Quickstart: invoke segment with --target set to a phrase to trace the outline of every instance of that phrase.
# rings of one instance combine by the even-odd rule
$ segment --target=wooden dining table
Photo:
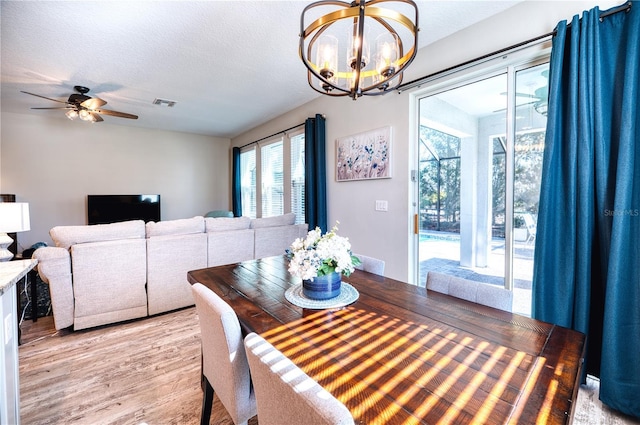
[[[392,279],[358,270],[342,280],[357,290],[358,298],[352,304],[338,308],[318,309],[301,308],[288,301],[284,291],[301,282],[287,271],[288,263],[283,255],[187,272],[189,283],[200,282],[222,297],[236,312],[244,332],[259,333],[348,407],[357,424],[560,424],[570,423],[579,385],[586,340],[584,334],[569,329],[508,312],[465,301]]]

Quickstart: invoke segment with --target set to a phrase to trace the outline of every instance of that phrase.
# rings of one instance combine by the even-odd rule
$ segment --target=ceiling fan
[[[74,90],[78,92],[70,95],[67,101],[63,101],[59,100],[28,92],[20,91],[23,93],[42,98],[56,102],[65,104],[67,106],[53,107],[34,107],[30,109],[67,109],[66,116],[72,120],[78,117],[84,121],[95,122],[99,122],[104,121],[100,114],[123,118],[134,119],[138,119],[137,115],[100,108],[108,102],[96,97],[91,97],[86,94],[91,90],[83,86],[74,86]]]
[[[535,90],[533,94],[527,93],[515,92],[516,97],[531,99],[529,102],[519,103],[515,107],[521,107],[529,105],[533,105],[534,109],[543,116],[547,116],[548,100],[548,78],[549,70],[543,70],[540,75],[545,79],[545,84]],[[506,108],[498,110],[492,112],[501,112],[506,110]],[[501,95],[507,95],[507,92],[502,92]]]
[[[516,92],[515,95],[517,97],[530,99],[530,102],[518,103],[515,108],[523,107],[529,105],[533,105],[534,109],[539,113],[545,116],[547,115],[548,89],[546,85],[536,89],[534,94]],[[506,108],[501,108],[503,109],[494,110],[493,113],[506,111]],[[500,95],[505,95],[508,93],[504,92]]]

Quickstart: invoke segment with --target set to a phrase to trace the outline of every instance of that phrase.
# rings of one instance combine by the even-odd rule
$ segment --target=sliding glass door
[[[546,119],[548,63],[520,66],[509,66],[486,77],[444,86],[419,99],[418,182],[419,282],[424,285],[428,271],[432,270],[514,289],[514,311],[530,315],[530,295],[539,188]]]

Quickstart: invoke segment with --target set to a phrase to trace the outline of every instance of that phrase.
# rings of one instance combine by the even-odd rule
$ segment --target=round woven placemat
[[[302,288],[302,284],[295,285],[287,289],[285,293],[285,298],[294,305],[304,308],[311,309],[326,309],[344,307],[356,301],[359,297],[359,293],[356,288],[346,282],[342,282],[340,294],[336,297],[325,300],[315,300],[307,298],[303,293]]]

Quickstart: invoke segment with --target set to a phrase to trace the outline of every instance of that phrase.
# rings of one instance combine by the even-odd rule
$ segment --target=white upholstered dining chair
[[[201,425],[208,425],[210,420],[214,391],[230,415],[235,425],[244,424],[257,413],[255,395],[252,388],[249,367],[247,361],[240,325],[236,313],[228,304],[210,289],[199,283],[195,283],[192,287],[200,325],[202,345],[202,368],[205,384],[201,418]]]
[[[459,277],[431,271],[427,274],[426,289],[446,294],[469,301],[502,310],[511,312],[513,303],[513,295],[512,291],[506,289],[495,285],[464,279]]]
[[[359,258],[362,263],[354,268],[376,274],[383,276],[385,268],[385,261],[375,258],[359,254],[354,253],[353,255]]]
[[[251,333],[245,337],[246,351],[257,399],[258,419],[260,425],[275,425],[294,424],[317,425],[343,425],[354,424],[353,417],[346,407],[267,341],[256,333]]]

